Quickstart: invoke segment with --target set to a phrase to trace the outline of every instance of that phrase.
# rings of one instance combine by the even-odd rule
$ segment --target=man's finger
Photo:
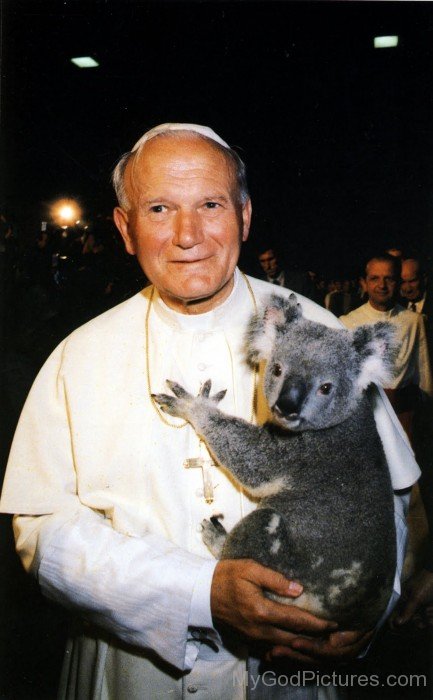
[[[352,658],[360,652],[369,642],[374,632],[363,633],[348,631],[332,633],[328,639],[312,639],[299,637],[291,642],[291,647],[297,651],[313,658],[320,660],[332,659],[335,660],[343,660],[348,658]]]
[[[316,658],[313,658],[296,650],[289,646],[285,646],[277,645],[267,652],[265,656],[265,660],[271,662],[278,659],[284,658],[288,658],[302,664],[310,666],[317,666],[318,662]]]
[[[248,564],[248,568],[245,572],[245,577],[253,583],[278,595],[292,597],[298,597],[303,591],[303,586],[298,582],[287,579],[284,575],[260,564],[251,560]]]
[[[416,612],[418,608],[418,601],[413,597],[408,601],[403,608],[393,619],[394,624],[399,625],[403,625],[407,623],[412,617]]]
[[[321,634],[335,630],[337,626],[337,623],[317,617],[293,605],[285,605],[272,601],[268,601],[266,608],[267,618],[271,624],[288,629],[294,632],[309,634]]]

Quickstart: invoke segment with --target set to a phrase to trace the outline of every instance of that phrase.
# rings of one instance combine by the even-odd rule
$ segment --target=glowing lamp
[[[398,44],[398,36],[393,36],[379,36],[374,38],[374,48],[385,48],[396,47]]]
[[[77,202],[71,199],[63,199],[52,204],[51,211],[51,216],[55,223],[64,228],[72,224],[81,217],[81,211]]]
[[[86,56],[82,56],[84,57],[79,57],[71,58],[71,62],[75,65],[81,68],[89,68],[98,67],[99,65],[92,57]]]

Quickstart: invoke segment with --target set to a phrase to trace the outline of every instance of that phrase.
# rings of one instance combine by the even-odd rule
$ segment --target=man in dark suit
[[[412,619],[421,626],[433,625],[433,433],[432,429],[433,413],[433,401],[426,401],[415,411],[413,429],[413,445],[418,462],[422,470],[419,485],[429,530],[423,567],[405,584],[399,613],[394,622],[401,625]],[[400,303],[415,312],[423,315],[425,322],[428,349],[431,366],[433,358],[433,294],[427,286],[427,276],[421,260],[417,258],[407,258],[402,261]]]
[[[276,285],[284,287],[320,303],[320,295],[316,287],[314,280],[309,273],[295,269],[283,269],[280,264],[279,259],[274,248],[270,247],[259,253],[258,259],[264,273],[267,281]]]
[[[407,258],[402,261],[402,265],[401,278],[402,280],[400,292],[403,304],[408,308],[424,316],[425,321],[430,361],[433,359],[433,296],[430,289],[427,288],[427,276],[423,267],[421,260],[417,258]]]

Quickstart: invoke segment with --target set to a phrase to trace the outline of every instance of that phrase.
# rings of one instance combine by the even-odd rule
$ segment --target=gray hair
[[[221,153],[234,174],[235,183],[237,192],[236,192],[238,203],[243,207],[249,198],[249,194],[246,175],[246,166],[236,151],[231,148],[223,146],[215,140],[197,132],[185,130],[173,131],[168,130],[153,137],[154,138],[182,138],[186,134],[191,135],[208,143]],[[127,212],[130,208],[131,204],[126,193],[125,178],[126,167],[130,161],[139,157],[141,153],[144,143],[137,148],[127,152],[121,156],[112,173],[112,181],[119,205]]]

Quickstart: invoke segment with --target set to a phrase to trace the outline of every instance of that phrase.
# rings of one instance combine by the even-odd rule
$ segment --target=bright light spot
[[[71,58],[71,62],[81,68],[90,68],[99,66],[99,65],[93,58],[88,56],[83,56],[85,57],[81,57]]]
[[[79,218],[78,221],[77,219],[75,223],[76,225],[81,224],[79,223],[81,222]]]
[[[73,212],[74,214],[72,207],[68,205],[66,205],[61,207],[59,211],[59,215],[62,219],[66,221],[74,219],[73,218]]]
[[[398,44],[398,36],[382,36],[374,38],[374,48],[383,48],[396,47]]]
[[[81,211],[77,202],[71,199],[62,199],[64,200],[59,200],[53,203],[51,207],[51,217],[57,225],[64,227],[71,225],[78,219],[80,219]]]

